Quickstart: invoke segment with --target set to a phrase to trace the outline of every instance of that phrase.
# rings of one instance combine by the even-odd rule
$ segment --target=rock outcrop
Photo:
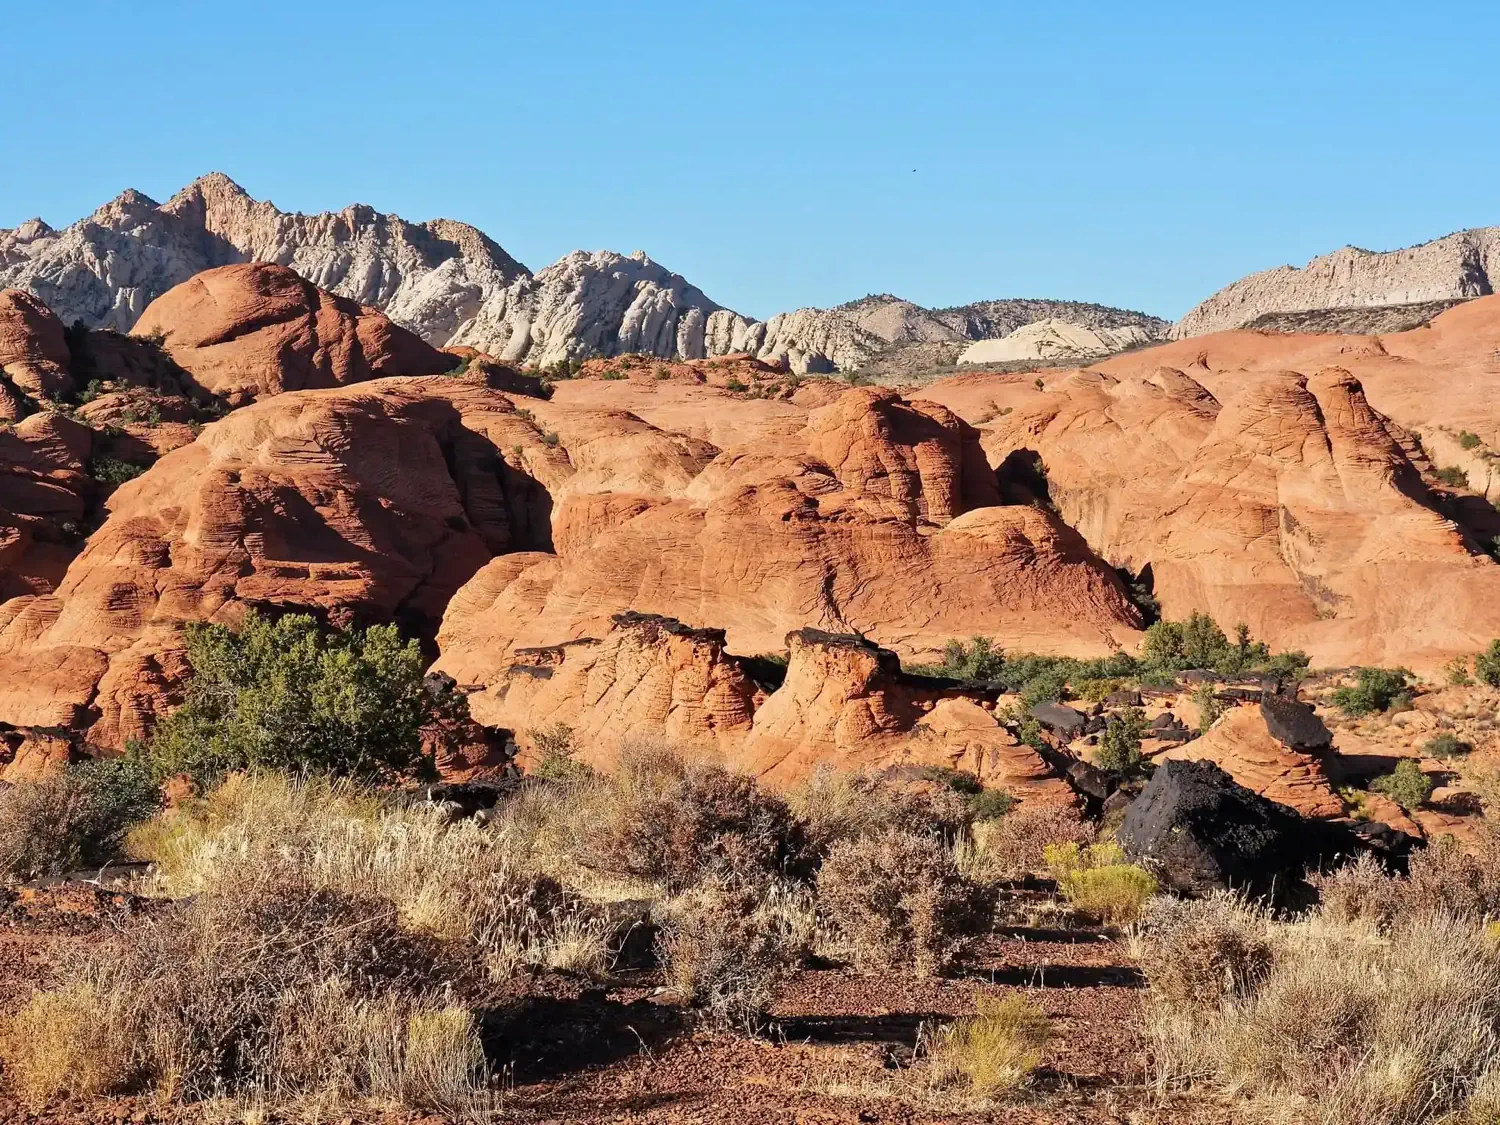
[[[822,766],[851,770],[873,770],[905,765],[964,768],[986,784],[1041,803],[1072,803],[1073,790],[1032,748],[1017,743],[992,714],[993,704],[939,683],[902,673],[896,656],[857,637],[801,628],[784,638],[789,660],[780,685],[757,682],[751,662],[727,653],[723,630],[690,628],[673,619],[635,613],[616,614],[604,635],[546,647],[520,649],[496,682],[469,697],[472,711],[484,722],[517,730],[528,753],[534,753],[533,732],[569,727],[580,760],[596,768],[611,769],[623,744],[637,737],[663,737],[717,756],[774,784],[791,784]]]
[[[1147,328],[1137,325],[1091,328],[1056,318],[1050,318],[1023,326],[999,339],[985,339],[970,345],[957,357],[958,364],[1012,363],[1035,360],[1052,364],[1083,361],[1114,353],[1147,342],[1153,338]]]
[[[1329,817],[1343,815],[1344,805],[1334,790],[1319,756],[1290,749],[1272,734],[1260,709],[1252,705],[1232,708],[1212,729],[1198,738],[1157,754],[1155,761],[1207,761],[1221,768],[1241,786],[1308,817]]]
[[[1304,649],[1318,664],[1382,663],[1434,667],[1500,636],[1500,570],[1483,549],[1495,533],[1458,501],[1435,478],[1422,442],[1407,428],[1429,410],[1457,432],[1500,433],[1500,372],[1481,358],[1500,336],[1500,299],[1489,298],[1452,309],[1424,329],[1394,337],[1267,337],[1243,332],[1185,341],[1112,359],[1092,369],[1029,380],[1006,376],[960,375],[923,391],[978,425],[1009,496],[1043,490],[1060,515],[1111,563],[1148,577],[1167,617],[1205,611],[1227,628],[1242,621],[1275,647]],[[1430,393],[1439,378],[1445,394]]]
[[[0,384],[8,384],[0,394],[0,419],[13,420],[21,416],[15,390],[33,398],[53,397],[70,392],[74,386],[69,370],[70,355],[61,321],[33,294],[14,289],[0,290]]]
[[[444,219],[415,224],[361,205],[314,215],[291,214],[252,198],[229,178],[217,173],[197,179],[162,206],[132,190],[61,232],[36,218],[0,235],[0,284],[30,291],[67,322],[127,331],[153,300],[205,269],[255,261],[282,265],[337,296],[378,308],[432,345],[469,345],[506,361],[544,367],[566,360],[640,352],[687,359],[746,352],[801,373],[857,368],[890,349],[923,342],[961,343],[1005,334],[1029,322],[1055,315],[1086,327],[1136,326],[1153,337],[1165,332],[1166,322],[1137,313],[1074,302],[1018,300],[982,302],[954,309],[930,310],[890,297],[871,297],[832,309],[802,309],[760,322],[726,309],[643,253],[574,252],[534,275],[474,227]]]
[[[171,360],[188,372],[200,386],[233,407],[280,392],[338,386],[386,376],[439,375],[459,361],[434,349],[375,310],[325,292],[284,266],[256,263],[207,270],[170,290],[147,306],[131,333],[159,341]]]
[[[204,269],[260,260],[285,266],[334,294],[390,311],[393,318],[435,343],[443,343],[488,295],[527,274],[525,270],[478,230],[446,219],[416,225],[361,205],[318,215],[290,214],[252,198],[227,177],[217,172],[193,182],[162,205],[131,190],[63,231],[56,231],[37,218],[0,234],[0,283],[26,289],[41,298],[66,324],[80,319],[88,326],[128,331],[151,301]]]
[[[334,620],[395,620],[430,636],[453,595],[492,555],[546,543],[546,494],[535,478],[511,466],[504,457],[566,472],[566,463],[503,395],[476,383],[440,377],[384,380],[323,392],[288,392],[239,409],[114,492],[106,519],[53,592],[0,602],[0,724],[69,727],[99,745],[116,748],[147,733],[156,717],[175,704],[184,672],[180,628],[188,620],[234,621],[246,608],[283,607],[310,610]],[[58,427],[68,421],[52,414],[36,416]]]
[[[1129,806],[1115,836],[1131,857],[1149,864],[1168,887],[1184,895],[1203,895],[1229,888],[1256,897],[1281,897],[1300,880],[1305,870],[1357,849],[1352,836],[1303,818],[1288,808],[1248,790],[1217,765],[1204,761],[1168,761],[1155,771],[1141,794]]]
[[[807,626],[837,633],[860,632],[909,654],[934,651],[982,626],[1015,646],[1098,654],[1132,640],[1142,620],[1114,572],[1094,558],[1076,534],[1046,511],[1026,506],[999,506],[995,481],[972,430],[943,408],[886,391],[855,389],[808,413],[802,429],[784,437],[720,452],[699,469],[703,452],[643,422],[563,409],[558,400],[534,408],[541,425],[554,427],[579,472],[562,485],[553,521],[562,558],[541,560],[533,572],[499,559],[477,575],[487,606],[464,598],[462,614],[448,614],[440,666],[464,682],[494,682],[514,646],[536,646],[603,634],[612,615],[632,609],[695,622],[724,623],[732,651],[749,654],[779,650],[788,631]],[[591,437],[605,424],[641,452],[603,475],[574,452],[607,440]]]
[[[1304,267],[1283,266],[1253,274],[1223,288],[1189,311],[1173,328],[1173,336],[1187,337],[1239,328],[1267,314],[1329,309],[1396,306],[1494,294],[1500,274],[1500,226],[1462,231],[1414,247],[1377,253],[1350,246],[1312,260]]]

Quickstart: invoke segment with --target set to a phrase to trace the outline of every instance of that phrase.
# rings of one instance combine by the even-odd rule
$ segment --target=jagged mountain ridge
[[[1271,314],[1301,313],[1330,309],[1373,308],[1413,305],[1473,298],[1493,293],[1500,276],[1500,226],[1464,230],[1415,246],[1380,253],[1349,246],[1316,258],[1302,268],[1286,265],[1249,275],[1221,289],[1193,308],[1172,328],[1172,336],[1180,338],[1245,327]]]
[[[1165,334],[1166,322],[1144,314],[1069,301],[1001,300],[935,310],[883,294],[829,309],[798,309],[759,322],[720,305],[686,280],[642,254],[576,251],[534,274],[475,227],[447,219],[414,224],[363,205],[312,215],[286,212],[254,198],[221,172],[197,179],[163,205],[129,190],[87,217],[58,232],[38,218],[0,232],[0,286],[32,291],[68,322],[128,331],[152,299],[202,270],[253,260],[286,265],[328,291],[374,306],[434,345],[470,345],[513,362],[541,366],[584,356],[641,352],[692,359],[744,351],[802,372],[857,369],[893,347],[915,343],[955,344],[1004,335],[1027,323],[1055,316],[1091,327],[1137,326],[1153,337]]]

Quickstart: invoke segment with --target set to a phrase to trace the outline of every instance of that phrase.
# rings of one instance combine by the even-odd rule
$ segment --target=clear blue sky
[[[11,1],[4,10],[6,108],[0,116],[0,227],[38,214],[61,227],[130,186],[161,200],[198,174],[219,169],[282,208],[316,212],[360,201],[414,220],[446,215],[478,225],[534,270],[574,248],[644,249],[725,304],[756,316],[888,290],[928,305],[1004,296],[1066,297],[1136,307],[1174,318],[1218,286],[1257,268],[1297,263],[1346,243],[1386,249],[1500,221],[1500,119],[1494,107],[1500,4],[1319,0],[1219,3],[781,2],[347,2],[260,0],[253,4]]]

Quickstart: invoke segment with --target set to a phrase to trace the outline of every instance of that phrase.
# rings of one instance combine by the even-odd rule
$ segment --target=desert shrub
[[[703,1009],[716,1024],[753,1033],[762,1026],[778,985],[800,966],[809,951],[814,933],[814,909],[807,888],[766,882],[748,883],[712,877],[669,899],[662,908],[657,953],[671,985],[693,1006]]]
[[[68,766],[44,777],[0,788],[0,879],[28,879],[67,871],[109,859],[131,826],[152,816],[160,805],[160,793],[148,770],[130,758],[97,759]]]
[[[1332,702],[1352,718],[1398,708],[1404,697],[1409,705],[1409,697],[1406,693],[1411,673],[1404,668],[1390,669],[1374,667],[1361,667],[1355,671],[1356,684],[1340,686],[1332,695]]]
[[[1102,704],[1109,695],[1117,691],[1123,690],[1125,681],[1119,678],[1089,678],[1080,680],[1072,686],[1078,697],[1090,704]]]
[[[1459,443],[1464,450],[1471,450],[1476,448],[1482,444],[1482,439],[1476,434],[1466,430],[1461,430],[1458,436]]]
[[[1410,811],[1418,808],[1431,796],[1434,786],[1415,759],[1406,758],[1399,761],[1391,773],[1375,779],[1371,784],[1372,789],[1388,796],[1404,809]]]
[[[1142,868],[1126,861],[1123,850],[1111,842],[1081,847],[1075,843],[1052,844],[1044,852],[1048,868],[1057,880],[1059,889],[1070,904],[1077,910],[1110,925],[1129,924],[1139,918],[1146,903],[1159,890],[1155,878]]]
[[[754,779],[705,761],[687,761],[675,747],[638,742],[622,747],[617,768],[605,783],[607,796],[584,844],[588,864],[601,869],[661,883],[669,893],[688,886],[710,873],[781,875],[795,878],[809,875],[813,861],[804,830],[783,799],[761,788]]]
[[[1271,919],[1263,909],[1231,893],[1220,892],[1195,902],[1162,895],[1149,900],[1132,946],[1154,997],[1184,1008],[1209,1008],[1250,995],[1272,966],[1273,948],[1270,936]]]
[[[312,770],[379,780],[432,768],[422,753],[421,727],[431,722],[467,717],[466,697],[456,692],[429,692],[423,682],[424,659],[416,641],[403,641],[394,625],[328,632],[307,615],[288,615],[274,621],[251,613],[236,632],[216,624],[190,623],[186,630],[187,655],[193,671],[183,706],[161,723],[145,751],[159,777],[182,773],[211,782],[235,770]]]
[[[17,1018],[20,1026],[49,1023],[62,1058],[75,1058],[106,1043],[102,1062],[86,1084],[96,1093],[144,1082],[185,1101],[240,1094],[369,1096],[452,1113],[485,1104],[488,1078],[475,1022],[459,999],[472,991],[462,963],[449,959],[440,945],[401,930],[389,901],[309,886],[283,864],[243,863],[214,891],[133,920],[108,947],[86,958],[58,988],[35,995]],[[74,1084],[41,1057],[43,1043],[12,1035],[4,1043],[7,1067],[25,1075],[29,1096],[41,1102]],[[76,1012],[83,1003],[91,1006],[92,1022]]]
[[[529,965],[596,973],[608,968],[608,925],[585,903],[535,867],[515,837],[468,820],[451,823],[436,805],[395,805],[348,781],[236,775],[195,801],[165,813],[132,831],[128,843],[131,853],[156,865],[156,891],[176,896],[213,894],[248,864],[289,870],[296,880],[316,889],[379,897],[390,904],[405,930],[464,945],[500,980]]]
[[[1444,666],[1445,680],[1451,686],[1470,686],[1474,682],[1469,670],[1469,661],[1463,657],[1455,657]]]
[[[101,456],[92,459],[89,463],[89,473],[97,480],[106,485],[117,486],[139,477],[146,471],[146,467],[133,464],[113,457]]]
[[[28,1105],[39,1106],[60,1094],[86,1099],[126,1087],[135,1075],[131,1045],[121,1033],[127,1023],[126,996],[103,987],[95,972],[85,970],[59,987],[33,995],[0,1030],[0,1058],[4,1061],[7,1082]]]
[[[947,785],[916,787],[898,786],[870,773],[838,770],[822,764],[810,776],[787,793],[789,807],[804,826],[810,848],[818,856],[825,856],[834,843],[893,828],[920,834],[931,833],[950,841],[975,818],[970,797]]]
[[[572,728],[561,722],[551,726],[527,732],[538,753],[538,763],[531,772],[532,776],[548,781],[567,784],[585,781],[595,776],[595,771],[584,763],[576,761],[575,756],[577,749]]]
[[[1435,475],[1441,482],[1450,487],[1460,489],[1469,489],[1469,480],[1467,472],[1459,466],[1449,466],[1435,469]]]
[[[1329,873],[1313,875],[1312,881],[1320,893],[1322,918],[1341,925],[1367,924],[1382,932],[1390,932],[1414,920],[1440,913],[1478,923],[1500,915],[1500,837],[1486,832],[1465,847],[1447,835],[1411,855],[1406,876],[1391,875],[1373,858],[1366,855]]]
[[[1098,747],[1093,754],[1094,763],[1102,769],[1117,773],[1124,773],[1135,769],[1141,762],[1141,737],[1147,726],[1144,711],[1135,707],[1127,707],[1119,714],[1111,715],[1107,722]]]
[[[1394,879],[1372,855],[1367,853],[1329,872],[1316,872],[1308,880],[1318,891],[1322,916],[1330,921],[1343,925],[1366,922],[1383,929],[1399,916],[1403,907],[1403,886],[1400,880]]]
[[[1146,679],[1159,684],[1171,683],[1177,673],[1191,668],[1212,669],[1226,676],[1266,673],[1288,678],[1299,677],[1309,664],[1308,656],[1298,651],[1271,653],[1266,643],[1253,641],[1246,624],[1236,626],[1236,638],[1232,643],[1210,616],[1196,611],[1183,621],[1157,621],[1147,629],[1141,660]]]
[[[908,666],[907,671],[921,675],[997,683],[1007,691],[1022,694],[1029,703],[1057,700],[1067,696],[1069,683],[1084,684],[1090,681],[1113,680],[1134,676],[1138,669],[1136,659],[1122,652],[1103,659],[1087,660],[1022,653],[1005,653],[988,638],[975,636],[968,644],[951,640],[946,647],[943,663]]]
[[[988,925],[991,902],[981,888],[957,871],[952,854],[934,837],[891,829],[834,843],[818,875],[817,886],[818,906],[833,932],[839,949],[860,969],[908,967],[919,976],[932,976],[949,968],[968,946],[973,935]]]
[[[1014,994],[1003,997],[979,997],[974,1015],[960,1018],[943,1031],[930,1063],[931,1081],[938,1086],[951,1086],[961,1079],[979,1096],[990,1096],[1022,1086],[1040,1064],[1043,1052],[1054,1031],[1051,1022],[1039,1007],[1022,995]]]
[[[1500,1016],[1500,963],[1478,926],[1439,912],[1402,928],[1399,940],[1373,940],[1366,927],[1343,927],[1323,918],[1272,927],[1273,962],[1249,995],[1226,1000],[1217,1010],[1183,1006],[1155,996],[1145,1015],[1148,1036],[1161,1081],[1180,1081],[1205,1076],[1267,1106],[1278,1103],[1298,1117],[1341,1125],[1387,1122],[1405,1125],[1468,1118],[1477,1091],[1493,1088],[1500,1059],[1494,1028]]]
[[[958,853],[965,874],[984,883],[1013,879],[1046,871],[1046,849],[1051,845],[1072,843],[1081,846],[1091,845],[1096,836],[1096,827],[1071,807],[1023,802],[1001,818],[976,823],[971,830],[971,836]]]
[[[1199,730],[1202,734],[1212,728],[1225,712],[1226,706],[1219,700],[1212,684],[1202,683],[1193,691],[1192,699],[1199,716]]]
[[[1483,683],[1492,687],[1500,687],[1500,640],[1493,640],[1487,648],[1475,656],[1474,661],[1475,676]]]
[[[1411,856],[1405,879],[1392,879],[1402,914],[1418,917],[1441,913],[1477,922],[1500,917],[1500,838],[1492,830],[1481,833],[1467,846],[1446,835]]]
[[[1425,743],[1423,749],[1427,755],[1442,759],[1449,759],[1466,755],[1473,750],[1472,744],[1460,739],[1450,731],[1444,731],[1439,733]]]

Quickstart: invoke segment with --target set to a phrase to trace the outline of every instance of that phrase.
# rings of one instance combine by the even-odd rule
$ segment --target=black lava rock
[[[1115,836],[1130,856],[1149,865],[1167,887],[1187,895],[1203,895],[1218,889],[1237,889],[1256,897],[1280,899],[1302,883],[1303,871],[1337,862],[1364,849],[1348,830],[1308,819],[1237,784],[1226,772],[1210,762],[1167,761],[1157,769],[1143,791],[1129,806]]]
[[[1270,733],[1287,747],[1303,753],[1317,753],[1328,750],[1332,743],[1332,735],[1311,706],[1289,695],[1266,692],[1262,696],[1260,707]]]
[[[1054,731],[1070,740],[1083,730],[1087,721],[1084,715],[1072,707],[1059,703],[1040,703],[1031,707],[1027,714],[1045,728]]]

